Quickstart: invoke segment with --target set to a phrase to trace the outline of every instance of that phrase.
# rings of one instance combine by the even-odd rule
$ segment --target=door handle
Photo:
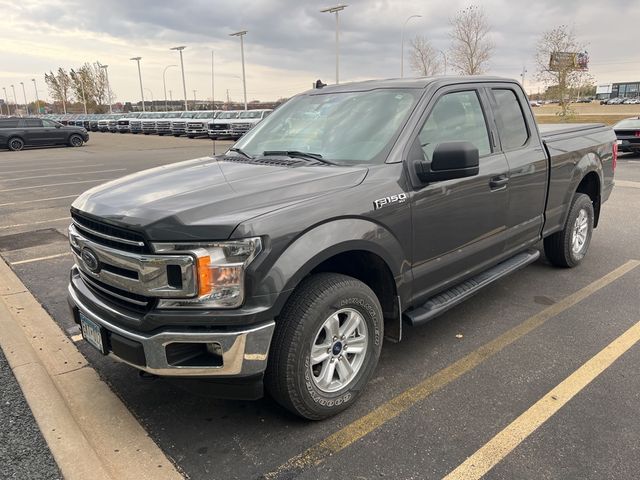
[[[507,185],[509,180],[507,176],[505,175],[500,175],[491,178],[489,184],[491,190],[500,190],[505,189]]]

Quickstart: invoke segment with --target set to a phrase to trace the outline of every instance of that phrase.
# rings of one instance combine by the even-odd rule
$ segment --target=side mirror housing
[[[479,151],[471,142],[445,142],[437,145],[433,153],[433,157],[431,163],[423,161],[418,161],[415,163],[416,173],[419,179],[426,183],[474,176],[479,173]]]

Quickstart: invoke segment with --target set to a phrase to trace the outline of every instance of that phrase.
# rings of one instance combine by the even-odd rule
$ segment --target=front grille
[[[169,121],[158,121],[156,124],[157,128],[160,129],[169,129],[171,124],[170,123]]]
[[[196,128],[200,129],[203,128],[203,124],[201,123],[190,123],[188,124],[189,128]]]
[[[129,121],[127,120],[120,120],[119,122],[118,120],[118,125],[128,125],[129,123]]]
[[[215,123],[214,122],[211,129],[214,130],[228,130],[229,128],[229,124]]]
[[[143,236],[138,233],[134,232],[91,219],[72,211],[72,219],[77,229],[86,237],[99,244],[109,247],[135,253],[151,253],[145,241]]]
[[[155,299],[126,291],[112,286],[93,278],[91,278],[79,270],[80,277],[86,286],[96,295],[109,303],[114,303],[117,305],[133,310],[141,312],[145,312],[152,308],[156,303]]]

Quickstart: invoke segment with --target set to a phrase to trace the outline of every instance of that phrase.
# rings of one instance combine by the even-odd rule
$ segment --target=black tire
[[[573,198],[567,219],[563,229],[544,239],[544,249],[547,259],[553,264],[560,267],[575,267],[583,260],[587,253],[592,235],[594,222],[594,210],[592,201],[588,195],[580,193],[576,193]],[[587,218],[586,227],[585,238],[583,242],[576,245],[577,251],[573,246],[574,235],[581,212],[585,213]]]
[[[267,390],[276,401],[295,414],[310,420],[319,420],[335,415],[353,404],[373,374],[379,358],[383,340],[383,321],[382,310],[375,294],[367,285],[351,277],[334,273],[320,273],[306,278],[292,294],[276,322],[276,327],[271,345],[265,383]],[[361,363],[347,384],[337,390],[329,392],[320,389],[313,378],[315,374],[311,362],[311,349],[324,325],[332,315],[346,310],[359,314],[366,327],[365,341],[366,347]],[[326,351],[330,360],[338,362],[337,354],[348,358],[351,354],[341,345],[347,341],[334,338],[334,345]],[[338,373],[339,367],[334,366],[331,375],[332,380]],[[346,320],[340,320],[341,327],[346,326]],[[341,343],[338,353],[334,348]]]
[[[7,144],[9,150],[14,151],[19,151],[23,149],[25,144],[23,140],[19,137],[13,137],[8,139]]]
[[[80,135],[76,134],[72,134],[69,138],[68,144],[72,147],[80,147],[84,144],[84,140]]]

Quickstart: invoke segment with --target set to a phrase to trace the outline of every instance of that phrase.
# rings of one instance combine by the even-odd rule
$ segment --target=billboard
[[[565,70],[584,71],[588,70],[589,57],[587,52],[552,52],[550,56],[549,66],[549,70],[554,71]]]

